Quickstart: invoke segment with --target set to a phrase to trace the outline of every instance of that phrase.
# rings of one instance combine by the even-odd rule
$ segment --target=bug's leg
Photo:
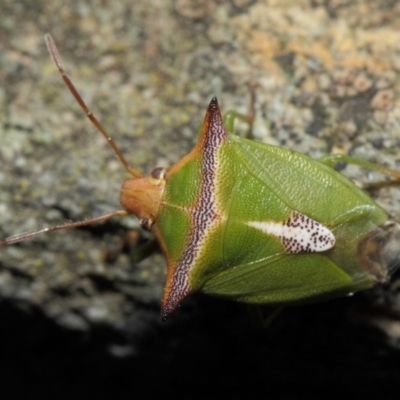
[[[246,138],[253,139],[253,126],[255,115],[255,99],[256,101],[255,93],[255,89],[254,85],[249,85],[250,93],[250,99],[249,112],[247,115],[238,112],[234,110],[229,110],[223,117],[223,123],[226,128],[229,132],[233,132],[234,128],[234,124],[235,118],[246,123],[250,126],[246,135]]]
[[[229,132],[233,132],[235,119],[237,119],[246,123],[249,125],[249,133],[246,134],[246,137],[251,138],[252,136],[252,129],[254,117],[254,115],[246,115],[238,112],[234,110],[230,110],[224,115],[223,120],[224,125],[228,131]]]
[[[379,164],[374,163],[344,154],[334,154],[330,155],[327,155],[320,158],[318,160],[323,163],[333,168],[337,163],[341,162],[356,165],[366,169],[376,171],[389,176],[395,179],[394,183],[400,183],[400,171],[390,168],[384,166]]]
[[[138,230],[129,230],[124,236],[120,242],[116,247],[111,250],[107,251],[105,255],[105,260],[110,263],[113,263],[122,253],[129,254],[130,260],[134,263],[138,263],[148,257],[160,248],[157,241],[155,238],[150,239],[145,239],[143,238],[141,234]],[[146,240],[146,242],[142,242]]]
[[[155,252],[160,248],[158,243],[156,239],[152,238],[142,245],[130,246],[130,256],[132,261],[136,263],[138,263],[148,257]]]
[[[248,310],[251,322],[254,328],[260,328],[260,327],[264,329],[269,327],[273,322],[281,313],[285,307],[282,306],[273,308],[271,307],[264,307],[257,305],[252,304],[248,306]],[[268,313],[265,311],[268,310]]]

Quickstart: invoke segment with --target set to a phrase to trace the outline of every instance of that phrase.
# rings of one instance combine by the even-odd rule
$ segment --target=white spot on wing
[[[317,252],[321,252],[331,249],[335,244],[335,238],[333,234],[328,228],[316,221],[298,212],[292,212],[287,220],[281,223],[277,222],[248,222],[248,225],[260,230],[265,233],[278,237],[284,246],[287,253],[292,254],[296,254]]]

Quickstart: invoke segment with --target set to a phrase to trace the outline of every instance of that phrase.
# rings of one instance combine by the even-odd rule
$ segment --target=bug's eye
[[[142,228],[148,231],[152,231],[151,230],[154,224],[154,221],[148,218],[143,218],[139,221]]]
[[[164,179],[166,171],[166,169],[161,167],[157,167],[159,168],[155,168],[151,173],[152,178],[157,179]]]

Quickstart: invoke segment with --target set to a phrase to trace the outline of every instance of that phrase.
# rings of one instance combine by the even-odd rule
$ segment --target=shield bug
[[[399,262],[399,248],[394,245],[398,232],[398,224],[391,220],[385,211],[351,181],[332,168],[337,161],[344,161],[386,173],[399,180],[400,172],[346,156],[328,156],[320,160],[280,147],[258,143],[232,134],[234,114],[229,114],[223,121],[216,97],[210,101],[196,146],[189,154],[170,168],[156,168],[147,176],[130,166],[115,143],[89,110],[70,79],[64,71],[59,54],[50,35],[46,35],[46,42],[51,56],[69,89],[88,117],[106,139],[131,177],[123,183],[120,198],[123,209],[94,219],[57,226],[34,232],[22,234],[3,240],[0,245],[10,244],[30,238],[41,233],[82,226],[103,221],[115,216],[137,215],[142,227],[154,233],[167,261],[167,278],[161,313],[164,320],[192,293],[201,292],[252,304],[283,305],[316,301],[349,294],[370,287],[377,282],[383,282]]]

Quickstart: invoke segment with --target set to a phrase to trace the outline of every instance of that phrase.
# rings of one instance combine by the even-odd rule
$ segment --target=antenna
[[[37,236],[46,233],[58,231],[60,230],[71,229],[89,225],[105,221],[115,216],[126,216],[130,214],[124,210],[118,210],[111,213],[98,217],[81,221],[73,222],[46,228],[37,231],[27,232],[19,234],[12,236],[0,241],[0,247],[17,243]]]
[[[114,141],[103,127],[98,120],[90,110],[79,93],[69,76],[66,73],[62,64],[60,55],[52,37],[50,34],[46,33],[45,36],[46,45],[53,61],[61,75],[66,85],[89,119],[93,124],[105,138],[114,151],[126,170],[136,178],[141,178],[143,174],[129,165],[122,153]]]

